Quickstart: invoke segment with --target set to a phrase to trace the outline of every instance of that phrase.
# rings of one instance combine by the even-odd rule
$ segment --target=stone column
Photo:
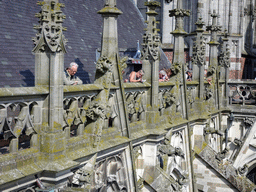
[[[66,53],[65,44],[65,38],[62,31],[67,30],[61,26],[65,17],[60,8],[65,6],[57,0],[47,0],[37,3],[42,6],[42,7],[40,12],[35,15],[39,18],[39,25],[34,27],[38,32],[36,36],[33,40],[35,45],[33,51],[35,54],[35,83],[37,87],[49,87],[49,95],[45,100],[43,105],[42,126],[39,133],[40,137],[40,151],[43,153],[42,160],[45,164],[45,170],[58,171],[57,164],[60,165],[60,162],[56,162],[64,157],[65,151],[65,136],[62,125],[63,123],[63,82],[64,60],[64,54]],[[74,166],[67,159],[64,167]]]
[[[120,86],[120,72],[118,66],[119,59],[118,44],[117,21],[117,16],[123,13],[116,7],[116,0],[106,0],[103,8],[97,13],[102,15],[103,19],[103,31],[102,36],[101,55],[96,65],[96,69],[95,82],[97,84],[101,84],[104,88],[97,96],[96,100],[100,105],[103,114],[106,115],[107,107],[109,100],[111,84],[113,83],[117,86]],[[102,128],[104,127],[103,122],[99,117],[96,124],[95,130],[98,130],[93,134],[97,135],[94,145],[96,148],[101,138]],[[121,96],[121,91],[117,89],[116,93],[119,106],[123,105],[123,96]],[[124,118],[124,120],[119,122],[119,126],[123,122],[126,122],[125,114],[123,108],[120,111],[120,119]],[[125,123],[122,124],[125,125],[119,127],[127,127]]]
[[[231,34],[232,34],[232,13],[233,15],[232,10],[232,4],[233,0],[229,0],[229,11],[228,26],[228,33]]]
[[[202,17],[199,17],[197,22],[195,24],[197,25],[196,34],[197,34],[196,39],[194,43],[193,50],[192,65],[193,63],[193,80],[199,81],[199,92],[198,97],[201,99],[203,99],[204,89],[204,74],[205,56],[205,40],[203,35],[204,29],[203,31],[204,22],[202,21]]]
[[[159,13],[155,12],[156,8],[160,6],[160,3],[156,1],[151,1],[149,2],[145,2],[145,4],[148,8],[148,12],[146,14],[148,15],[147,26],[146,31],[143,37],[143,46],[142,55],[143,69],[145,72],[145,78],[147,82],[151,83],[151,87],[148,93],[148,108],[146,114],[148,126],[151,128],[155,128],[159,122],[159,111],[158,113],[159,106],[158,102],[159,80],[159,63],[160,55],[159,51],[160,43],[160,37],[158,33],[159,30],[157,29],[156,24],[157,24],[156,19],[156,15]]]
[[[174,53],[172,67],[171,67],[173,72],[178,71],[175,76],[176,76],[176,86],[177,88],[181,88],[183,97],[182,98],[183,101],[180,102],[184,102],[186,103],[187,98],[186,93],[187,89],[186,84],[185,71],[184,71],[186,67],[185,65],[185,61],[184,48],[185,47],[184,42],[184,37],[187,33],[184,30],[184,17],[186,16],[190,16],[190,11],[188,10],[182,9],[183,5],[182,4],[182,0],[177,0],[177,9],[170,10],[169,12],[170,12],[169,16],[171,17],[175,17],[175,21],[176,21],[175,25],[175,29],[172,33],[174,37]],[[183,116],[187,118],[188,118],[188,106],[189,105],[185,104],[185,111],[183,111]],[[180,95],[179,90],[179,89],[176,90],[178,91],[176,94]],[[182,84],[182,86],[179,85]]]
[[[219,43],[217,40],[217,35],[218,31],[221,31],[221,26],[218,26],[217,23],[217,18],[218,16],[215,10],[213,10],[213,14],[211,15],[213,19],[212,20],[212,24],[211,26],[207,26],[206,30],[209,31],[211,31],[211,39],[209,43],[208,43],[210,47],[209,60],[209,67],[207,73],[207,78],[210,79],[211,79],[211,84],[209,88],[210,89],[212,90],[213,95],[214,95],[216,100],[218,100],[217,96],[218,82],[216,82],[216,80],[218,81],[219,79],[219,74],[217,74],[218,60],[218,47]]]
[[[45,86],[49,87],[49,96],[47,101],[45,102],[43,114],[43,122],[48,124],[50,131],[55,132],[57,127],[62,132],[63,114],[63,81],[64,59],[64,54],[66,53],[65,46],[65,38],[62,31],[67,30],[62,26],[63,20],[66,16],[59,9],[65,5],[59,3],[58,0],[54,1],[49,0],[44,0],[46,1],[37,3],[42,6],[42,11],[35,16],[39,18],[40,25],[33,27],[39,31],[36,38],[33,39],[35,44],[33,51],[35,54],[35,82],[36,86]],[[59,125],[56,127],[57,123]]]
[[[222,38],[222,43],[221,52],[219,58],[219,64],[220,70],[219,70],[221,74],[221,79],[225,81],[225,91],[224,95],[226,102],[226,106],[228,103],[228,95],[229,91],[228,84],[229,76],[230,58],[230,53],[229,38],[228,40],[229,33],[228,35],[227,30],[225,30],[225,31]]]
[[[169,16],[172,17],[174,16],[176,20],[175,27],[175,29],[172,33],[174,37],[174,52],[173,63],[185,64],[184,51],[184,35],[188,34],[184,31],[184,17],[186,16],[190,16],[190,12],[191,11],[182,9],[182,2],[183,1],[179,0],[177,2],[177,9],[170,10],[170,12]]]

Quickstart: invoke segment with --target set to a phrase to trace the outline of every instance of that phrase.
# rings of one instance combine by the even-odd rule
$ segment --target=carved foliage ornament
[[[230,66],[230,53],[229,49],[226,49],[226,51],[222,51],[220,54],[219,58],[219,62],[220,66],[227,68],[231,67]]]
[[[200,16],[195,24],[197,25],[197,29],[199,29],[204,28],[202,27],[206,24],[205,23],[202,19],[204,18],[201,17]]]
[[[93,102],[92,105],[91,104],[87,112],[87,117],[91,118],[90,119],[95,121],[96,120],[99,118],[104,119],[106,118],[105,109],[105,107],[99,103]]]
[[[211,26],[206,26],[206,30],[209,31],[213,31],[217,32],[222,30],[222,26],[217,26],[213,25]]]
[[[104,57],[100,57],[97,62],[96,65],[96,70],[101,73],[103,74],[107,72],[110,72],[111,70],[112,64],[111,62],[107,57],[103,56]]]
[[[87,163],[87,164],[82,167],[75,172],[72,180],[72,184],[80,188],[88,188],[90,189],[93,177],[92,179],[92,177],[94,172],[94,168],[96,160],[97,154],[95,154]]]
[[[197,39],[194,43],[193,50],[192,63],[194,64],[198,64],[202,65],[205,64],[205,60],[206,46],[205,40],[202,34],[201,34],[199,38],[200,39]]]
[[[150,2],[145,2],[144,5],[149,7],[151,9],[155,10],[157,6],[158,7],[161,6],[161,3],[157,1],[148,1]]]
[[[66,30],[66,28],[62,27],[63,19],[67,18],[59,8],[64,7],[64,4],[58,3],[57,4],[53,1],[49,2],[51,3],[41,2],[37,3],[42,6],[42,10],[38,13],[35,16],[39,18],[39,25],[35,26],[34,25],[34,29],[37,29],[38,31],[35,38],[31,39],[34,41],[35,46],[33,50],[33,52],[39,51],[44,52],[47,48],[52,52],[66,52],[65,48],[66,40],[62,32]]]
[[[173,63],[171,67],[170,67],[174,75],[176,75],[182,71],[182,65],[181,64],[176,62],[177,63]]]
[[[136,113],[140,113],[144,111],[144,109],[142,103],[142,93],[144,92],[130,92],[126,93],[126,99],[128,110],[128,114],[131,114],[132,115]]]
[[[121,72],[125,70],[127,67],[126,60],[127,62],[128,57],[127,56],[123,57],[122,59],[120,59],[119,63]],[[122,77],[122,76],[121,75],[121,77]]]
[[[190,10],[180,9],[172,9],[174,10],[170,10],[169,13],[170,13],[169,16],[172,17],[174,16],[177,17],[179,16],[180,17],[190,16]]]

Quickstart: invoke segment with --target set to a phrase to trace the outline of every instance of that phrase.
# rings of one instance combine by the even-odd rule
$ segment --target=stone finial
[[[176,21],[175,30],[171,33],[176,34],[174,33],[179,34],[186,34],[186,32],[184,30],[184,21],[183,21],[185,16],[190,16],[190,10],[180,9],[174,9],[169,11],[169,17],[176,17]]]
[[[106,0],[105,5],[106,6],[112,7],[116,7],[116,0]]]
[[[149,9],[150,10],[146,13],[149,17],[147,24],[148,24],[146,29],[144,30],[146,31],[143,37],[143,42],[142,46],[143,46],[142,54],[142,58],[146,60],[153,58],[153,60],[155,60],[159,59],[159,55],[160,37],[158,33],[157,24],[157,22],[155,17],[158,13],[154,10],[156,10],[156,8],[160,6],[160,3],[155,1],[151,1],[149,2],[145,2],[145,7],[146,5]]]
[[[203,27],[205,24],[205,22],[204,22],[202,17],[200,16],[195,24],[197,27],[196,31],[204,32],[203,31]]]
[[[62,27],[63,19],[67,18],[66,17],[61,10],[61,7],[64,7],[64,4],[60,3],[57,2],[59,1],[43,1],[36,3],[41,6],[42,6],[41,10],[39,13],[35,14],[35,17],[39,18],[39,25],[35,26],[34,25],[34,29],[38,30],[36,37],[32,39],[34,42],[35,46],[33,50],[31,51],[36,52],[44,52],[48,50],[52,52],[66,52],[65,45],[67,41],[66,40],[62,32],[66,30],[66,28]]]
[[[155,12],[155,11],[157,7],[160,7],[161,6],[160,2],[154,1],[148,1],[150,2],[146,2],[143,4],[149,8],[149,12],[146,14],[149,14],[154,12],[156,13],[153,13],[157,15],[159,13]]]
[[[116,6],[116,0],[106,0],[105,3],[104,8],[97,12],[98,14],[102,14],[103,16],[106,15],[110,14],[113,15],[118,15],[122,14],[122,10],[121,12]]]
[[[193,50],[192,63],[194,64],[198,64],[202,65],[205,64],[205,60],[206,46],[205,37],[204,39],[202,32],[203,34],[203,26],[205,25],[204,21],[203,21],[201,16],[200,16],[195,24],[197,25],[197,29],[196,30],[197,34],[197,38],[196,39],[194,42]]]
[[[227,29],[225,29],[223,33],[223,37],[225,38],[221,38],[224,40],[222,41],[228,41],[228,38],[229,34]]]
[[[213,13],[211,15],[212,19],[213,17],[212,21],[212,25],[207,26],[206,29],[208,31],[216,32],[221,31],[222,27],[220,26],[218,26],[217,21],[218,13],[217,15],[216,10],[213,10]]]
[[[225,29],[223,35],[222,41],[221,50],[219,57],[219,65],[223,67],[228,68],[230,67],[230,50],[229,46],[227,42],[229,39],[228,40],[229,33],[228,35],[227,29]]]

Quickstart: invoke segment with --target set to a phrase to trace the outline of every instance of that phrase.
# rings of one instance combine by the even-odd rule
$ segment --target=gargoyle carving
[[[234,144],[238,145],[236,146],[241,146],[243,142],[239,139],[237,138],[235,138],[233,142],[234,142]]]
[[[207,77],[213,76],[216,72],[216,66],[212,65],[210,66],[209,67],[207,71]]]
[[[188,173],[184,171],[180,171],[179,169],[175,168],[174,167],[173,171],[178,177],[178,183],[181,185],[187,184],[189,182],[188,177]]]
[[[159,152],[161,159],[162,157],[163,163],[163,167],[162,167],[165,171],[167,168],[168,155],[169,156],[179,156],[183,158],[184,158],[185,154],[183,153],[182,149],[178,147],[174,147],[171,145],[172,131],[169,131],[166,135],[164,139],[163,144],[160,144],[157,148],[158,154]]]
[[[102,104],[96,102],[92,102],[92,103],[89,107],[87,113],[87,117],[94,121],[98,119],[99,118],[104,119],[106,118],[105,111],[105,107],[101,105]]]
[[[237,170],[238,174],[243,175],[241,176],[245,176],[248,172],[248,165],[246,164],[244,164],[243,167],[239,167]]]
[[[244,120],[244,124],[249,127],[251,127],[253,124],[255,120],[255,118],[246,117],[242,120]]]
[[[220,136],[223,136],[224,134],[224,132],[220,130],[215,129],[214,127],[210,127],[210,126],[209,122],[207,122],[205,127],[204,130],[204,138],[206,143],[209,143],[209,138],[208,138],[210,134],[216,134]]]
[[[215,157],[218,161],[221,161],[226,158],[227,153],[229,152],[229,148],[226,148],[220,152],[219,151]]]
[[[176,75],[182,71],[182,65],[178,63],[173,63],[171,67],[170,68],[173,74]]]

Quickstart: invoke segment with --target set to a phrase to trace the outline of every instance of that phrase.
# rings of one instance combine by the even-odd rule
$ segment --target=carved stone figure
[[[80,188],[90,189],[91,188],[92,178],[94,170],[94,168],[96,160],[97,154],[95,154],[87,163],[87,164],[82,167],[75,172],[73,177],[72,182],[73,186],[76,186]]]
[[[178,63],[173,63],[171,67],[172,73],[175,75],[179,74],[182,70],[182,65]]]
[[[129,115],[130,120],[133,122],[140,120],[140,115],[145,111],[143,106],[142,99],[143,92],[130,92],[126,93],[127,110]]]
[[[216,135],[223,136],[224,134],[224,132],[220,130],[217,130],[214,125],[214,127],[211,127],[209,122],[207,122],[205,127],[204,130],[204,136],[205,142],[209,144],[214,150],[217,150],[216,145],[217,140]],[[214,124],[215,126],[215,123]]]
[[[244,124],[249,127],[251,127],[253,124],[255,120],[255,118],[246,117],[242,120],[244,120]]]
[[[96,70],[101,73],[103,74],[107,72],[107,71],[111,71],[112,62],[111,64],[111,62],[107,57],[103,56],[104,57],[100,57],[97,62],[96,65]]]
[[[163,163],[163,167],[162,167],[166,172],[167,168],[168,158],[170,156],[179,156],[183,158],[184,158],[184,154],[182,149],[179,147],[174,147],[171,145],[172,131],[169,131],[166,135],[164,139],[163,144],[160,144],[157,148],[158,154],[159,152],[161,159],[162,157]]]
[[[118,154],[117,156],[113,156],[106,159],[98,163],[95,167],[96,168],[94,176],[94,183],[92,188],[93,190],[102,191],[108,191],[112,192],[117,191],[127,191],[126,182],[126,177],[122,158]]]
[[[238,146],[241,146],[243,142],[243,141],[237,138],[235,138],[233,142]]]
[[[237,169],[238,173],[239,174],[243,176],[245,176],[248,172],[248,165],[246,164],[244,164],[243,167],[240,167]]]
[[[210,100],[213,96],[213,91],[212,87],[208,86],[210,87],[206,87],[205,90],[205,92],[204,96],[205,100]]]
[[[94,126],[94,140],[93,147],[96,147],[98,144],[101,138],[102,133],[102,129],[104,126],[104,122],[106,118],[106,111],[105,106],[101,105],[101,104],[96,102],[92,102],[92,103],[87,111],[87,117],[91,119],[93,121],[95,121]]]
[[[105,119],[106,115],[105,117],[105,110],[104,105],[103,107],[100,103],[94,102],[93,101],[89,108],[87,112],[87,117],[91,118],[90,119],[95,121],[96,120],[98,119],[96,118],[100,118]]]
[[[229,148],[226,148],[220,152],[219,151],[215,157],[218,161],[221,161],[226,158],[228,151],[229,153]]]

